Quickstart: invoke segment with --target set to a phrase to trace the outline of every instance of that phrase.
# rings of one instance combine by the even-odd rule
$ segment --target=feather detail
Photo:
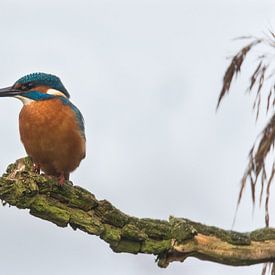
[[[60,98],[62,97],[55,97],[54,99],[37,101],[27,105],[24,105],[20,113],[19,120],[19,126],[21,139],[27,152],[46,174],[57,176],[63,173],[69,173],[76,169],[79,165],[81,160],[85,157],[85,139],[83,119],[80,112],[69,100],[65,101]]]

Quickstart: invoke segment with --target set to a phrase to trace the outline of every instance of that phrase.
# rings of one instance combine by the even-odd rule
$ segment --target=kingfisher
[[[69,180],[69,174],[78,167],[82,159],[85,158],[86,146],[86,142],[83,116],[79,110],[70,100],[70,95],[64,86],[59,77],[46,73],[39,72],[26,75],[17,80],[14,85],[9,87],[0,89],[0,97],[14,97],[22,101],[23,105],[19,115],[19,127],[20,137],[27,153],[31,158],[37,171],[41,170],[47,175],[57,177],[59,184],[63,185],[65,180]]]

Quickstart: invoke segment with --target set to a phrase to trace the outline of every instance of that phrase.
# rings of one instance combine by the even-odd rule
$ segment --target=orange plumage
[[[19,126],[21,139],[28,154],[33,160],[47,174],[55,176],[64,175],[65,179],[69,179],[69,173],[76,169],[79,165],[81,160],[85,157],[85,139],[82,133],[74,112],[70,106],[64,104],[58,97],[50,100],[37,101],[24,105],[19,116]]]

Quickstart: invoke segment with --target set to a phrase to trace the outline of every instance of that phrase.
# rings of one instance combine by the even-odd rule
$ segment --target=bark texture
[[[89,234],[98,236],[110,245],[111,249],[115,252],[123,252],[136,254],[143,253],[156,255],[156,261],[160,267],[166,267],[173,261],[183,261],[190,256],[227,265],[242,266],[275,261],[275,228],[265,228],[246,233],[224,230],[216,227],[204,225],[184,218],[176,218],[171,216],[168,221],[145,218],[138,218],[127,215],[116,208],[109,202],[105,200],[97,200],[93,194],[78,186],[74,186],[67,181],[62,187],[57,182],[57,180],[35,173],[30,158],[24,158],[9,166],[6,172],[0,179],[0,199],[3,203],[15,206],[22,209],[30,209],[30,214],[53,223],[61,227],[71,226],[74,230],[79,229]]]

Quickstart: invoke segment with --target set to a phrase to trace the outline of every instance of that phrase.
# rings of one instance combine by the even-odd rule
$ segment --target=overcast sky
[[[72,176],[73,181],[96,194],[99,199],[107,199],[124,212],[135,216],[167,219],[169,215],[185,217],[208,224],[230,229],[232,223],[239,186],[239,181],[245,168],[248,152],[259,130],[263,127],[262,123],[255,124],[247,97],[242,94],[247,84],[245,76],[250,71],[248,66],[243,72],[243,77],[234,85],[231,96],[224,101],[219,112],[214,113],[223,74],[228,63],[227,57],[233,54],[242,44],[232,39],[244,35],[261,35],[275,26],[275,6],[273,0],[222,0],[181,1],[171,0],[141,0],[61,1],[1,0],[0,5],[0,86],[4,87],[12,84],[20,77],[31,72],[43,71],[58,75],[70,92],[72,100],[79,108],[85,117],[87,141],[87,156],[79,168]],[[1,227],[0,232],[0,270],[3,275],[118,274],[136,275],[145,274],[185,275],[230,274],[260,274],[261,266],[236,268],[190,259],[183,263],[175,263],[165,270],[157,268],[152,255],[142,255],[114,254],[101,239],[68,228],[64,229],[31,216],[26,211],[0,206]],[[25,154],[18,132],[18,119],[21,103],[15,99],[1,98],[0,103],[1,151],[0,170],[4,171],[7,165]],[[235,230],[249,231],[264,225],[263,212],[256,210],[253,217],[249,191],[247,192],[238,214]],[[271,225],[275,224],[275,212],[271,220]],[[271,207],[275,207],[275,195]]]

